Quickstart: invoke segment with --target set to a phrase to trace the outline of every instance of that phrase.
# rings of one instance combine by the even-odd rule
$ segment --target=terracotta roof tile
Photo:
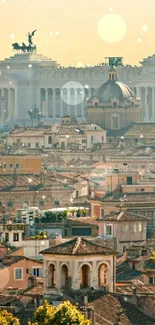
[[[47,254],[66,255],[94,255],[101,254],[105,255],[116,254],[116,250],[115,252],[114,250],[95,243],[91,241],[87,240],[83,238],[76,238],[49,248],[39,253],[43,254]]]
[[[140,137],[141,134],[143,134],[143,137],[149,137],[153,138],[155,134],[155,124],[153,123],[135,123],[134,125],[130,127],[128,131],[123,135],[126,137]]]
[[[135,306],[127,302],[121,297],[116,297],[111,294],[105,294],[102,298],[98,299],[92,303],[91,304],[94,308],[97,322],[102,325],[102,324],[107,325],[112,325],[116,323],[118,318],[118,313],[120,313],[120,320],[119,325],[155,325],[155,320],[151,317],[150,317],[145,314]]]
[[[106,214],[103,218],[99,219],[99,222],[104,221],[120,221],[118,222],[125,221],[141,221],[139,220],[143,221],[147,220],[147,217],[136,214],[131,213],[127,211],[123,211],[116,213],[118,212],[111,213],[107,215]]]

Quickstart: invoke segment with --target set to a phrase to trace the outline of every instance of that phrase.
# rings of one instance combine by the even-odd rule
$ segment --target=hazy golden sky
[[[0,49],[0,60],[13,54],[11,44],[16,41],[20,43],[23,41],[27,42],[26,35],[28,31],[37,30],[34,41],[38,48],[39,52],[50,57],[63,65],[77,65],[79,61],[84,65],[89,64],[94,64],[98,62],[104,62],[104,56],[124,56],[124,63],[131,64],[138,64],[141,59],[155,53],[155,0],[61,0],[0,0],[0,40],[1,44]],[[108,43],[101,39],[98,33],[98,24],[101,18],[107,15],[111,15],[116,14],[120,16],[124,19],[126,26],[126,32],[124,38],[120,41],[116,43]],[[109,32],[115,31],[115,26],[111,25],[111,31],[103,30],[107,37]],[[148,31],[142,31],[142,26],[148,27]],[[10,38],[11,33],[15,35],[14,39]]]

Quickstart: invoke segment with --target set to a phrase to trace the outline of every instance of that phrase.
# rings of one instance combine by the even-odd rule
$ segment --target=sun
[[[98,24],[98,33],[101,38],[106,42],[111,43],[116,43],[120,41],[124,38],[126,31],[126,24],[123,18],[120,16],[116,14],[108,14],[103,17],[100,20]]]

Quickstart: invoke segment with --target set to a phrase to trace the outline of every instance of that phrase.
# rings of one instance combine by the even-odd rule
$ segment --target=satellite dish
[[[23,207],[24,209],[28,209],[28,204],[27,203],[23,203]]]

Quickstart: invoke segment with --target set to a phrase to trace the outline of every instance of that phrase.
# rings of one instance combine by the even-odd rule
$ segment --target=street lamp
[[[121,136],[122,144],[124,141],[124,136]]]

